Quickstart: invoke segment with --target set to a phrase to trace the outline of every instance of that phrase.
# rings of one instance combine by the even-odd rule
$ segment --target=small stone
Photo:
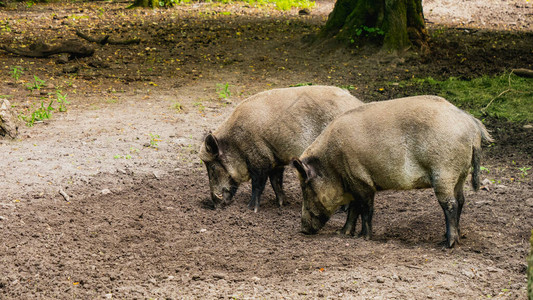
[[[484,186],[490,185],[492,184],[491,180],[487,179],[485,179],[482,181],[482,185],[486,185]]]
[[[487,271],[492,272],[501,272],[501,269],[496,268],[492,267],[488,267],[487,270]]]
[[[463,270],[461,273],[465,276],[472,279],[475,277],[475,274],[472,272],[468,270]]]
[[[8,220],[7,219],[7,218],[3,216],[0,216],[0,221]]]
[[[207,231],[207,229],[203,228],[198,231],[201,233],[203,233]]]
[[[166,278],[169,280],[173,280],[175,277],[171,275]]]
[[[106,189],[101,190],[101,193],[104,195],[110,194],[111,192],[111,190],[106,188]]]
[[[260,278],[256,276],[254,276],[250,278],[252,279],[250,280],[256,281],[260,281]]]
[[[215,279],[224,279],[226,278],[226,274],[220,273],[215,273],[211,276]]]
[[[523,126],[523,128],[528,129],[533,129],[533,125],[531,124],[527,124]]]
[[[526,205],[530,207],[533,207],[533,198],[529,198],[525,200]]]
[[[107,299],[111,299],[113,295],[112,293],[108,293],[110,294],[106,294],[103,296]]]
[[[377,277],[376,281],[379,283],[384,283],[385,282],[385,278],[383,277]]]
[[[77,73],[79,70],[79,66],[73,65],[69,65],[71,66],[65,66],[63,69],[63,73]]]
[[[298,12],[299,15],[310,15],[310,10],[306,8],[303,9]]]

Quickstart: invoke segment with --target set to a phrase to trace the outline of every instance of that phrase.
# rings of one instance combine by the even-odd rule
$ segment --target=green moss
[[[533,122],[533,79],[520,77],[508,72],[498,76],[485,76],[476,78],[469,80],[462,80],[452,77],[446,80],[442,81],[437,80],[430,77],[422,78],[413,78],[407,81],[403,81],[398,83],[394,83],[400,90],[405,89],[409,95],[420,94],[437,94],[447,99],[457,106],[469,112],[477,118],[482,118],[488,116],[503,119],[512,122],[524,123]]]
[[[446,98],[460,107],[468,111],[477,117],[488,116],[505,119],[512,122],[533,122],[533,79],[519,77],[513,74],[506,73],[499,76],[484,76],[467,81],[458,79],[453,77],[445,81],[439,83],[441,90],[440,95]]]

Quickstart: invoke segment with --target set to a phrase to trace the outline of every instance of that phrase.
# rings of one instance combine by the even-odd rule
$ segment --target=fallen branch
[[[91,42],[96,43],[103,45],[107,44],[116,45],[124,45],[137,44],[141,43],[139,38],[135,38],[127,40],[111,40],[109,35],[107,35],[101,38],[97,38],[91,37],[78,30],[76,30],[76,35],[86,40]]]
[[[59,190],[59,194],[64,198],[66,202],[70,202],[70,197],[61,187]]]
[[[513,73],[518,76],[522,77],[533,78],[533,70],[526,69],[522,68],[518,69],[513,69],[512,72]]]
[[[79,41],[71,39],[69,39],[54,45],[47,44],[43,42],[40,42],[32,44],[27,48],[14,48],[3,45],[0,45],[0,49],[13,54],[26,57],[43,58],[48,57],[52,55],[63,53],[68,53],[72,57],[85,57],[92,56],[94,52],[94,48]]]

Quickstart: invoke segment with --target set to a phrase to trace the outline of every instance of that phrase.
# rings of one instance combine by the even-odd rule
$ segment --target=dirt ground
[[[0,52],[0,96],[9,100],[18,114],[28,115],[43,101],[55,100],[56,90],[68,94],[67,112],[54,112],[51,119],[29,127],[21,125],[17,141],[0,140],[0,299],[215,299],[329,298],[334,299],[525,299],[526,289],[526,259],[529,235],[533,226],[533,170],[524,169],[533,166],[533,130],[529,124],[513,124],[490,118],[484,120],[497,142],[485,147],[483,179],[485,187],[476,193],[467,187],[460,245],[452,249],[443,249],[444,217],[432,191],[382,192],[376,198],[373,241],[336,235],[346,216],[338,212],[316,236],[299,234],[301,195],[294,170],[288,168],[285,187],[291,204],[278,209],[271,188],[266,188],[260,211],[255,214],[246,208],[251,186],[244,183],[231,206],[218,210],[208,209],[208,179],[197,152],[205,134],[222,123],[240,101],[261,90],[304,83],[350,86],[351,93],[366,102],[436,91],[431,86],[393,84],[412,78],[470,78],[501,73],[514,68],[533,68],[533,2],[524,0],[424,1],[425,13],[431,35],[431,55],[408,54],[401,57],[374,54],[376,49],[348,49],[303,43],[304,36],[318,32],[334,3],[319,1],[309,16],[238,4],[227,5],[196,3],[164,10],[125,10],[126,2],[61,3],[32,5],[21,3],[0,11],[0,43],[18,47],[39,40],[55,42],[74,37],[76,28],[94,36],[109,34],[113,39],[142,38],[140,45],[98,45],[93,57],[68,60],[54,56],[46,59],[24,58]],[[47,83],[40,91],[30,92],[25,86],[34,81],[34,75]],[[228,83],[231,96],[227,99],[219,95],[222,85]],[[25,69],[17,81],[10,72],[15,65]],[[70,196],[67,202],[59,190]]]

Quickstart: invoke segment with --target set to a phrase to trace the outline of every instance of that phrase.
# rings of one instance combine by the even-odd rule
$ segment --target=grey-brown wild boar
[[[209,179],[212,200],[215,207],[220,203],[229,204],[239,185],[251,179],[252,183],[252,196],[248,206],[258,212],[260,196],[269,177],[279,205],[283,204],[285,197],[282,186],[284,167],[290,163],[292,158],[300,155],[335,117],[362,104],[359,100],[343,89],[329,86],[304,86],[269,90],[250,97],[238,105],[226,121],[217,129],[206,137],[199,154],[206,166]]]
[[[459,238],[459,221],[464,201],[463,186],[472,166],[472,185],[476,191],[479,187],[480,153],[482,140],[493,141],[481,122],[438,96],[417,96],[367,104],[345,113],[333,121],[293,164],[299,172],[304,201],[302,209],[301,226],[302,232],[309,234],[317,233],[340,205],[349,204],[347,220],[340,233],[354,235],[358,215],[362,217],[362,229],[361,234],[370,239],[372,232],[373,201],[375,192],[385,190],[403,190],[427,188],[433,188],[439,203],[444,211],[446,223],[446,238],[448,247],[452,247]]]

